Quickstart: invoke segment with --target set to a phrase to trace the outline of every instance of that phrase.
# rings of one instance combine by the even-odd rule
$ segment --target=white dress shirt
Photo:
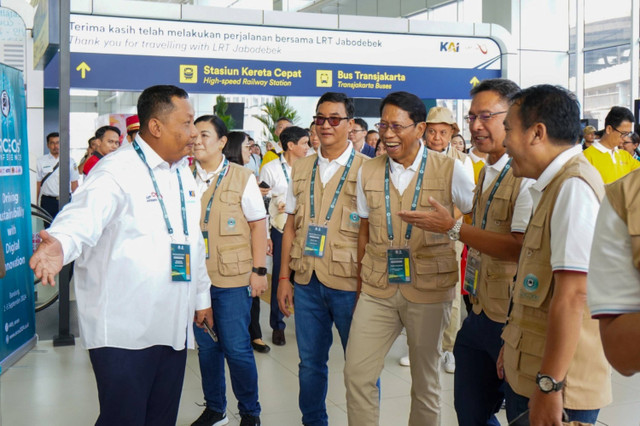
[[[615,315],[640,312],[640,271],[634,267],[633,263],[631,242],[628,227],[612,207],[606,196],[602,202],[596,221],[589,268],[587,279],[588,289],[587,293],[590,310],[593,317],[604,315]]]
[[[460,161],[454,161],[454,165],[451,188],[451,194],[453,202],[463,213],[471,212],[473,200],[473,191],[475,186],[473,177],[469,175]],[[405,169],[403,165],[390,159],[390,180],[397,190],[402,195],[412,180],[415,174],[419,172],[422,156],[425,148],[422,142],[413,163],[409,167]],[[361,170],[359,170],[357,180],[357,203],[358,213],[361,218],[369,218],[369,209],[364,192],[362,183]],[[436,151],[429,150],[427,155],[438,155]]]
[[[75,260],[75,285],[78,307],[80,333],[84,348],[114,347],[128,349],[141,349],[157,345],[170,346],[177,350],[195,347],[192,325],[195,311],[209,308],[211,304],[209,289],[211,284],[206,270],[204,243],[199,225],[201,205],[196,186],[186,158],[172,165],[167,164],[138,134],[136,139],[154,173],[161,194],[156,194],[148,169],[130,144],[103,158],[95,167],[82,186],[74,194],[73,200],[58,214],[48,232],[62,243],[65,264]],[[185,242],[181,211],[180,192],[177,174],[179,169],[185,201],[190,250],[191,282],[173,282],[171,278],[170,238],[158,198],[163,198],[176,244]]]
[[[465,161],[459,160],[462,164],[464,166],[464,170],[474,179],[475,176],[473,167],[473,163],[471,159],[468,154],[463,153],[465,157],[464,160]],[[450,150],[455,149],[450,143],[445,150],[444,149],[443,154],[448,155],[446,156],[453,157],[449,153]]]
[[[50,153],[38,158],[36,165],[37,182],[42,182],[44,176],[53,171],[53,172],[41,186],[40,194],[53,197],[59,197],[59,166],[54,172],[53,169],[60,159],[53,157]],[[74,160],[70,158],[69,168],[70,182],[78,181],[79,177],[77,166]],[[68,190],[71,194],[71,185]]]
[[[333,177],[338,170],[346,165],[353,150],[353,146],[349,140],[347,147],[343,153],[339,157],[334,160],[329,160],[322,155],[322,149],[320,148],[317,153],[318,157],[318,169],[317,173],[320,177],[320,181],[324,188],[326,185]],[[294,214],[296,206],[296,200],[293,194],[292,184],[290,185],[287,192],[285,212],[288,214]]]
[[[533,202],[529,188],[535,182],[533,179],[523,178],[521,181],[520,191],[515,204],[512,218],[511,227],[512,232],[524,233],[531,217],[532,207]],[[494,181],[504,168],[509,160],[509,156],[505,153],[500,159],[493,164],[485,163],[485,177],[483,183],[482,192],[491,191],[493,187]],[[484,215],[484,206],[477,210],[479,215]],[[478,224],[478,217],[475,222]]]
[[[269,195],[271,199],[269,207],[270,225],[282,232],[286,221],[287,213],[279,213],[278,206],[282,203],[286,203],[286,197],[291,177],[291,167],[286,160],[285,156],[282,154],[278,160],[274,160],[264,165],[260,173],[259,181],[264,182],[270,186]],[[287,175],[283,172],[283,166],[286,171]]]
[[[589,261],[596,219],[600,203],[595,193],[587,183],[578,177],[566,179],[562,185],[555,203],[551,219],[551,265],[553,271],[564,270],[587,272],[589,267]],[[534,214],[546,187],[565,164],[574,156],[582,154],[582,149],[580,145],[576,145],[557,156],[530,187],[533,203],[533,210]]]

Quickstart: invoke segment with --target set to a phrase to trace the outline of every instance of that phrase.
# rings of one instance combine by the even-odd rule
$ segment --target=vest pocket
[[[518,368],[521,373],[531,378],[535,378],[540,369],[545,345],[545,340],[544,336],[540,336],[528,333],[523,331],[518,350],[520,354],[518,364]]]
[[[448,253],[441,253],[442,257],[415,254],[413,257],[415,268],[415,274],[414,285],[417,289],[424,290],[443,290],[454,286],[458,279],[458,265],[455,256],[447,257]]]
[[[305,206],[303,203],[299,203],[297,199],[296,207],[294,210],[294,226],[295,230],[298,230],[302,228],[304,220],[305,212]]]
[[[357,244],[351,244],[331,243],[331,262],[329,262],[329,274],[333,276],[352,278],[357,276],[357,264],[356,260],[357,254]]]
[[[346,232],[351,238],[354,234],[358,234],[360,226],[360,217],[357,212],[352,208],[348,206],[343,206],[342,210],[341,223],[340,230]]]
[[[382,289],[386,289],[388,286],[387,271],[387,262],[386,255],[382,256],[374,252],[368,244],[365,249],[365,253],[361,263],[361,277],[363,282],[370,286]]]
[[[236,244],[234,245],[218,246],[218,257],[219,271],[222,276],[238,276],[246,274],[251,271],[252,261],[252,256],[250,244]]]
[[[298,241],[298,244],[295,240],[291,248],[290,255],[290,261],[289,265],[292,270],[299,273],[304,273],[303,263],[302,248],[301,244]]]

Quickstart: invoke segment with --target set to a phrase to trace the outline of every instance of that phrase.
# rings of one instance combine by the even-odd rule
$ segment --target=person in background
[[[88,175],[91,170],[103,157],[117,149],[120,145],[120,131],[117,127],[111,126],[101,126],[96,132],[95,136],[100,142],[93,154],[85,163],[83,169],[84,175]]]
[[[377,145],[380,139],[379,132],[374,129],[370,129],[367,133],[365,140],[367,144],[375,148]]]
[[[81,171],[83,170],[85,162],[87,161],[87,159],[91,157],[97,148],[100,142],[100,140],[93,135],[88,141],[88,146],[87,150],[82,158],[78,164],[78,170]]]
[[[261,157],[255,153],[257,148],[257,152],[260,152],[259,147],[255,142],[254,139],[248,136],[250,147],[250,153],[249,162],[244,166],[251,170],[256,178],[259,176],[259,173],[261,161]]]
[[[268,149],[263,157],[262,162],[260,168],[269,162],[278,158],[280,153],[282,152],[282,148],[279,142],[279,136],[284,129],[293,125],[292,120],[287,117],[281,117],[276,120],[274,132],[276,139],[272,144],[272,149]]]
[[[381,155],[386,153],[386,149],[384,144],[380,138],[377,143],[375,148],[376,150],[376,154],[375,156],[377,157]]]
[[[584,150],[590,147],[596,139],[596,131],[595,127],[588,125],[583,130],[582,149]]]
[[[59,211],[59,167],[60,139],[58,131],[46,135],[47,146],[49,150],[49,154],[44,155],[37,160],[36,167],[37,180],[36,187],[36,199],[39,200],[39,205],[50,214],[52,218],[55,218]],[[77,189],[79,176],[76,163],[70,158],[69,166],[70,186],[69,190],[71,194]]]
[[[375,155],[375,148],[369,145],[365,141],[365,137],[367,133],[368,127],[367,123],[361,118],[354,118],[354,124],[353,128],[349,134],[349,138],[357,152],[360,152],[370,158],[373,158]]]
[[[637,133],[632,133],[630,140],[625,140],[622,145],[623,149],[629,153],[635,160],[640,161],[640,152],[639,148],[640,142],[640,135]]]
[[[138,115],[132,115],[126,118],[126,123],[127,140],[130,144],[135,140],[135,138],[138,133],[140,128],[140,124]]]
[[[226,126],[218,116],[206,115],[194,120],[199,136],[193,151],[195,162],[193,172],[201,202],[201,217],[200,224],[206,247],[206,263],[211,281],[210,296],[213,313],[212,327],[217,336],[217,342],[204,330],[194,327],[206,408],[192,426],[209,426],[227,424],[226,409],[227,409],[224,360],[227,360],[234,394],[238,401],[238,409],[242,419],[240,424],[249,426],[259,425],[261,408],[258,399],[258,382],[256,365],[250,343],[249,328],[252,296],[257,297],[267,290],[266,271],[266,237],[265,212],[256,180],[247,168],[241,167],[248,161],[249,151],[247,136],[242,132],[232,132],[226,135]]]
[[[464,138],[461,134],[457,134],[452,137],[451,142],[452,147],[463,153],[467,153],[466,146],[466,144]]]
[[[316,153],[320,146],[320,140],[318,137],[315,121],[312,121],[309,127],[309,138],[312,150],[308,150],[307,155],[312,155]]]

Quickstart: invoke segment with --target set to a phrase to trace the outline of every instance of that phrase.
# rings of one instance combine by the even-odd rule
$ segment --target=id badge
[[[202,231],[202,235],[204,240],[205,250],[206,259],[209,259],[210,254],[209,253],[209,246],[208,231]]]
[[[391,284],[411,284],[410,251],[408,248],[393,248],[387,250],[388,278],[388,282]]]
[[[173,282],[179,282],[190,281],[191,277],[190,266],[190,246],[187,244],[179,244],[171,243],[171,277]]]
[[[321,258],[324,256],[324,250],[326,241],[327,231],[327,226],[309,225],[308,231],[305,243],[304,255],[316,257]]]
[[[469,248],[467,258],[467,262],[465,270],[464,288],[470,295],[477,296],[478,275],[479,275],[481,263],[481,256],[479,251],[475,249]]]

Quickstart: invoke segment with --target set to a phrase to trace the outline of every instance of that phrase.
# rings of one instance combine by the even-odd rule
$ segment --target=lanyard
[[[509,169],[512,159],[510,157],[500,174],[498,178],[491,191],[485,207],[483,219],[481,225],[481,229],[484,230],[485,228],[489,209],[494,196],[498,188]],[[476,206],[474,206],[474,213],[472,222],[472,226],[475,226],[475,221],[476,217],[475,212],[477,204],[479,197],[476,200]],[[481,184],[480,189],[482,192],[482,187],[484,183],[484,178],[486,178],[486,172]]]
[[[229,163],[226,157],[225,158],[221,169],[219,173],[212,193],[207,205],[206,210],[204,221],[204,228],[208,224],[211,208],[215,193],[222,180],[228,171],[228,167]]]
[[[133,141],[133,146],[136,152],[146,166],[150,176],[162,210],[163,215],[169,235],[173,241],[173,231],[164,202],[152,170],[146,161],[146,158],[137,141]],[[186,208],[183,187],[179,169],[176,169],[177,176],[179,184],[181,207],[181,211],[183,226],[183,231],[185,236],[185,240],[188,240],[188,231],[186,213]]]
[[[389,175],[390,171],[390,160],[387,156],[385,171],[385,201],[386,215],[388,238],[391,245],[394,238],[394,234],[392,225],[392,221],[390,203],[390,192],[389,183],[390,179]],[[416,185],[410,211],[415,211],[420,193],[422,183],[427,160],[428,150],[424,148],[418,176],[416,180]],[[413,225],[409,223],[406,230],[405,239],[407,244],[410,239]]]
[[[342,187],[345,181],[353,161],[355,154],[355,149],[353,149],[346,165],[343,172],[326,216],[326,223],[330,220]],[[318,158],[316,158],[313,168],[312,172],[312,176],[310,186],[310,218],[313,219],[315,218],[315,199],[314,195],[315,181],[316,173],[318,165]]]
[[[284,164],[282,160],[282,154],[280,154],[280,162],[282,169],[283,172],[286,179],[288,185],[290,184],[290,180]]]

